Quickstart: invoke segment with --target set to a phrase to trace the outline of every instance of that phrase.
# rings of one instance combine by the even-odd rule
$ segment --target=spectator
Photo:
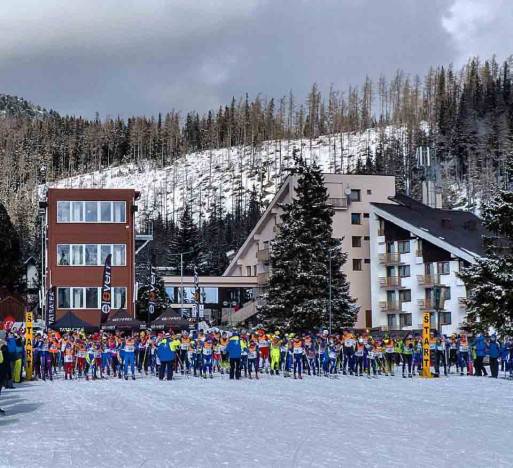
[[[496,334],[493,334],[491,337],[487,347],[487,354],[489,354],[491,378],[498,378],[498,370],[499,372],[498,359],[501,352],[501,348],[500,344],[497,340]]]
[[[7,357],[8,353],[5,339],[5,332],[0,330],[0,394],[2,389],[6,385],[9,373],[9,366]],[[5,414],[5,411],[0,408],[0,414]]]
[[[229,357],[230,367],[230,379],[235,379],[239,380],[241,373],[240,368],[241,354],[242,350],[239,335],[237,331],[234,331],[229,341],[227,348],[227,352]]]
[[[487,372],[483,364],[484,357],[486,356],[486,344],[485,337],[480,333],[478,333],[474,341],[474,345],[476,354],[475,365],[475,374],[473,375],[480,376],[487,376]]]

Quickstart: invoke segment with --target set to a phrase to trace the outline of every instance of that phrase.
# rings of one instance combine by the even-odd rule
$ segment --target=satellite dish
[[[352,188],[348,187],[344,190],[346,191],[344,191],[347,196],[351,195],[351,189]]]

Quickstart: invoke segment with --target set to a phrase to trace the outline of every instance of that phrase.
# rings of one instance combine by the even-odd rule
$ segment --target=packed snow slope
[[[508,421],[513,412],[512,381],[455,376],[430,380],[385,377],[369,380],[365,377],[343,377],[336,379],[306,377],[303,381],[266,376],[259,381],[233,381],[217,376],[212,380],[179,377],[176,381],[168,382],[149,377],[136,380],[72,381],[37,382],[18,385],[18,389],[1,392],[0,404],[9,414],[0,419],[0,466],[5,467],[224,467],[344,467],[513,467],[512,430]]]
[[[267,141],[258,147],[246,146],[233,147],[187,154],[169,166],[156,167],[146,160],[105,169],[52,182],[50,187],[81,188],[133,188],[140,191],[139,211],[154,217],[159,213],[165,218],[177,220],[186,202],[191,206],[195,217],[208,218],[211,205],[221,199],[226,210],[231,211],[238,197],[242,196],[243,201],[247,201],[254,186],[265,202],[271,201],[287,174],[287,169],[293,165],[293,153],[296,149],[308,161],[316,161],[325,172],[348,172],[356,166],[358,159],[365,163],[368,148],[373,155],[379,140],[379,129],[370,129],[361,133],[346,133],[322,136],[313,140],[308,139],[275,141]],[[387,138],[406,139],[406,129],[389,126],[382,130]]]

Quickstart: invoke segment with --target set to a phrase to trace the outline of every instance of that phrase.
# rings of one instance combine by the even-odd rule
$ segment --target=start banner
[[[33,314],[30,310],[25,313],[25,343],[26,365],[26,380],[32,380],[33,366]]]
[[[431,318],[431,314],[428,312],[424,312],[423,316],[422,333],[423,362],[422,371],[422,377],[428,378],[432,377],[431,373],[430,364],[430,346],[429,339],[430,341]]]

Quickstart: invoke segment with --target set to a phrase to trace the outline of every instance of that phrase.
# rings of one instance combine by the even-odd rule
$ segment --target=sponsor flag
[[[47,296],[46,307],[47,307],[46,314],[46,323],[47,327],[51,327],[55,322],[55,287],[50,287],[47,292]]]
[[[150,276],[150,283],[148,297],[148,313],[151,315],[155,313],[156,301],[156,275],[152,266],[150,270],[151,271]]]
[[[102,318],[106,318],[111,311],[112,293],[112,287],[111,283],[112,278],[111,271],[111,262],[112,254],[110,254],[106,257],[103,276],[101,303]]]

